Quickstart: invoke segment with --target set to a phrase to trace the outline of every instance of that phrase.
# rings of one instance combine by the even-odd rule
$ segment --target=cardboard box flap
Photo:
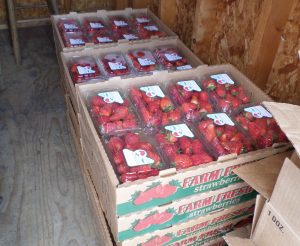
[[[287,151],[289,152],[284,152],[261,160],[251,164],[252,165],[244,165],[238,168],[234,169],[235,173],[264,197],[267,199],[270,199],[274,187],[279,173],[281,168],[286,157],[290,157],[294,151]]]
[[[226,242],[229,246],[242,246],[240,245],[247,246],[253,246],[255,245],[249,237],[250,237],[251,226],[246,226],[248,227],[244,227],[236,229],[231,232],[230,232],[223,237]]]
[[[300,170],[290,159],[286,158],[282,168],[279,175],[271,197],[270,202],[272,206],[279,214],[284,215],[284,219],[286,222],[292,229],[296,234],[296,235],[300,235],[300,222],[299,218],[300,212],[300,208],[299,204],[300,198]]]
[[[272,114],[278,124],[285,133],[288,138],[291,142],[296,150],[298,154],[299,157],[300,155],[300,128],[299,124],[300,120],[300,106],[289,104],[283,103],[267,102],[263,102],[263,103],[266,107]]]

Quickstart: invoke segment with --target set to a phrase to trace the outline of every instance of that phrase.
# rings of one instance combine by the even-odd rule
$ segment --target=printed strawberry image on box
[[[78,32],[82,32],[82,30],[80,24],[77,20],[68,18],[61,18],[58,22],[57,24],[58,28],[61,33],[69,33]]]
[[[244,202],[252,200],[256,196],[256,192],[249,186],[244,183],[239,183],[219,190],[201,194],[184,199],[176,201],[167,206],[157,207],[150,210],[135,213],[129,216],[119,217],[118,222],[118,241],[122,241],[149,233],[155,231],[164,229],[174,225],[207,215]]]
[[[137,72],[150,72],[158,69],[158,64],[151,51],[147,49],[136,49],[138,50],[133,50],[128,53],[127,55],[131,61],[134,68]]]
[[[98,66],[96,62],[93,57],[75,57],[73,58],[72,58],[69,66],[69,70],[73,81],[75,83],[80,83],[88,81],[92,79],[95,79],[100,77],[100,71]]]
[[[104,69],[106,75],[111,77],[114,76],[122,76],[130,74],[131,71],[130,70],[128,64],[125,59],[123,55],[120,53],[112,53],[102,56],[101,59],[100,59]]]
[[[103,21],[99,18],[84,18],[83,23],[83,28],[88,34],[92,34],[96,32],[106,32],[107,30]]]
[[[168,159],[172,166],[178,170],[200,165],[211,162],[215,159],[208,153],[207,149],[192,131],[189,126],[184,123],[173,125],[168,125],[163,127],[160,132],[155,135],[155,138],[163,153]]]
[[[187,80],[183,81],[180,81],[176,83],[171,83],[168,87],[168,91],[172,97],[172,98],[180,107],[180,109],[184,112],[186,120],[198,120],[204,115],[208,113],[212,113],[214,110],[213,105],[209,99],[209,95],[207,91],[202,91],[200,87],[195,80]]]
[[[208,114],[204,119],[199,122],[197,126],[199,131],[205,138],[210,144],[213,148],[217,156],[221,156],[231,154],[237,154],[237,155],[251,151],[253,148],[251,141],[240,131],[238,129],[234,123],[228,115],[224,113],[218,113],[214,114]]]
[[[156,48],[154,52],[156,57],[165,69],[178,70],[182,70],[191,69],[192,67],[188,62],[187,58],[183,57],[179,51],[176,48],[167,46],[163,46],[163,47]]]
[[[229,75],[224,73],[225,74],[216,74],[210,75],[208,79],[202,80],[201,82],[203,89],[211,92],[210,95],[214,100],[221,111],[226,113],[230,113],[238,108],[243,105],[250,103],[250,98],[242,87],[242,86],[236,84],[235,81],[230,78]]]
[[[150,86],[144,86],[137,88],[132,88],[129,90],[129,94],[134,104],[138,110],[139,114],[140,114],[145,126],[151,128],[178,122],[181,118],[180,110],[175,108],[175,106],[169,97],[165,95],[160,86],[156,85],[152,85]]]
[[[251,138],[255,141],[257,148],[261,149],[269,147],[276,143],[287,143],[288,141],[284,133],[280,128],[273,117],[271,113],[261,105],[255,105],[257,106],[247,107],[241,110],[239,114],[235,116],[235,119],[242,128],[248,133]]]
[[[119,135],[112,136],[106,139],[105,143],[113,164],[115,165],[114,167],[120,178],[121,182],[125,182],[132,181],[139,179],[144,179],[151,176],[155,176],[159,174],[159,170],[166,168],[166,166],[162,159],[153,145],[142,132],[128,132],[123,134]],[[143,198],[137,198],[136,202],[142,202]]]
[[[120,132],[126,130],[131,130],[139,128],[139,122],[137,117],[133,110],[132,106],[128,100],[123,97],[119,91],[108,91],[104,92],[100,92],[90,98],[90,113],[95,123],[101,134],[110,134],[116,132]]]

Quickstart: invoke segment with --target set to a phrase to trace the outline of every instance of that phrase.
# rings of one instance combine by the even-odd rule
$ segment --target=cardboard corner
[[[247,246],[255,246],[255,245],[250,238],[250,233],[251,229],[250,226],[245,226],[247,227],[238,228],[227,234],[223,237],[226,242],[229,246],[242,246],[240,245]]]
[[[278,176],[284,161],[286,157],[291,157],[293,151],[288,151],[286,152],[280,153],[272,156],[247,165],[244,165],[238,168],[234,169],[234,172],[242,179],[252,187],[266,199],[270,199]]]

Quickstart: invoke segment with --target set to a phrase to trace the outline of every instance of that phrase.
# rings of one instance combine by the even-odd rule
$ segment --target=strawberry
[[[220,156],[225,155],[226,153],[225,149],[223,147],[217,137],[214,138],[210,141],[212,142],[210,142],[212,146],[216,152],[217,155]]]
[[[220,86],[218,85],[215,91],[216,93],[219,97],[224,98],[226,97],[226,91],[224,87],[222,86]]]
[[[111,115],[110,120],[112,121],[116,121],[124,119],[128,114],[129,112],[128,107],[124,106],[118,106],[115,110],[113,114]]]
[[[102,116],[110,116],[112,113],[112,104],[107,104],[105,105],[99,109],[99,115]]]
[[[203,144],[199,141],[201,140],[196,139],[192,140],[192,145],[191,143],[192,149],[193,154],[198,154],[202,152],[203,152]]]
[[[193,165],[193,166],[197,166],[203,164],[208,163],[213,161],[213,158],[204,151],[200,152],[199,153],[199,154],[192,155],[190,158],[191,158]]]
[[[177,169],[184,169],[192,166],[193,165],[192,161],[188,155],[184,154],[179,154],[174,157],[174,165],[176,168]]]
[[[109,122],[110,121],[108,116],[101,116],[97,117],[97,122],[99,125],[103,125]]]
[[[202,86],[207,90],[208,90],[212,91],[216,89],[217,83],[216,84],[215,80],[211,79],[207,80],[202,81]]]
[[[124,163],[125,163],[125,161],[122,151],[117,151],[119,152],[115,152],[113,158],[115,164],[120,165]]]
[[[108,146],[111,152],[115,153],[123,149],[125,144],[123,140],[121,138],[117,137],[112,137],[108,142]]]
[[[94,96],[91,101],[91,105],[96,106],[103,106],[105,103],[102,98],[98,96]]]
[[[153,113],[157,112],[160,108],[160,104],[158,100],[157,101],[153,101],[148,103],[148,108],[149,112]]]
[[[192,145],[190,139],[187,137],[182,137],[180,138],[179,139],[179,143],[181,151],[182,149],[183,154],[190,155],[192,154]]]
[[[176,147],[172,144],[166,144],[162,146],[163,153],[168,157],[170,158],[176,155],[177,153]]]
[[[181,118],[181,114],[179,109],[176,109],[168,113],[168,123],[174,123],[178,122]],[[163,125],[165,125],[164,123]]]
[[[209,96],[207,92],[206,91],[202,91],[199,93],[199,97],[200,101],[204,102],[208,102],[209,98]]]
[[[138,134],[136,134],[129,132],[130,133],[126,133],[124,137],[125,142],[127,145],[131,145],[133,146],[139,143],[140,142],[140,138]]]
[[[182,111],[186,114],[187,114],[192,111],[196,110],[197,106],[195,104],[191,103],[184,103],[180,106],[182,107]]]
[[[119,174],[123,175],[121,174],[127,174],[125,173],[129,172],[129,168],[124,164],[119,164],[121,165],[118,165],[117,169]]]
[[[125,120],[122,122],[120,123],[122,124],[121,129],[133,129],[137,127],[137,123],[135,119],[133,120]]]

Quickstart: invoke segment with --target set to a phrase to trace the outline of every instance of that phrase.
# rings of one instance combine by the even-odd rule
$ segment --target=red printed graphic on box
[[[202,116],[207,113],[213,113],[213,107],[211,101],[210,103],[208,92],[202,91],[198,84],[197,84],[195,80],[187,80],[185,81],[180,81],[175,84],[170,84],[168,88],[169,93],[179,106],[184,113],[187,120],[198,120]]]

